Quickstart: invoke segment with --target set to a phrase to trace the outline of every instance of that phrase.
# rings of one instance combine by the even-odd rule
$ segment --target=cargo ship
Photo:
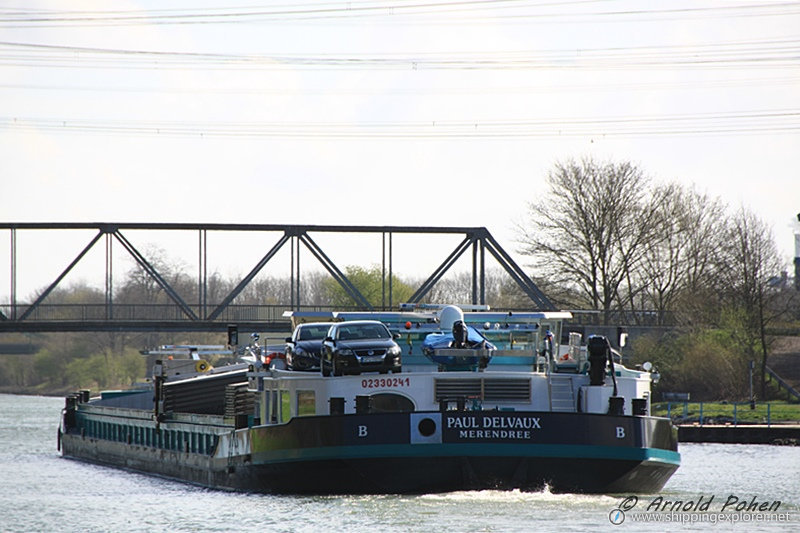
[[[649,363],[634,369],[620,363],[607,337],[561,333],[569,312],[496,312],[451,306],[419,306],[394,312],[286,313],[295,331],[310,322],[323,332],[316,345],[319,365],[305,364],[302,371],[286,364],[286,353],[298,360],[303,351],[299,337],[289,337],[280,350],[268,351],[254,343],[248,347],[249,360],[215,368],[203,356],[203,347],[187,347],[187,356],[157,359],[148,386],[121,391],[106,391],[93,398],[88,390],[67,396],[58,433],[58,446],[64,457],[156,475],[215,489],[283,494],[423,493],[490,489],[551,490],[555,492],[602,493],[651,493],[659,491],[680,465],[676,431],[669,419],[650,416],[650,387],[657,374]],[[382,343],[357,337],[370,326]]]

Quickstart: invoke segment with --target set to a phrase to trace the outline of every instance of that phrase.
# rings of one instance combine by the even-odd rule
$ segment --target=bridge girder
[[[291,247],[291,309],[300,309],[300,247],[301,243],[361,308],[374,309],[370,303],[310,235],[314,233],[366,233],[381,234],[383,241],[382,267],[384,284],[388,278],[389,309],[400,302],[392,302],[392,235],[397,234],[462,234],[464,238],[420,286],[411,298],[411,303],[421,302],[434,286],[467,250],[472,249],[472,304],[485,304],[485,256],[487,251],[531,300],[532,310],[555,310],[554,306],[529,277],[484,227],[379,226],[162,223],[0,223],[0,230],[10,230],[11,300],[5,307],[6,313],[0,312],[0,331],[74,331],[78,328],[94,331],[128,331],[151,330],[158,325],[141,321],[127,321],[115,316],[112,285],[113,256],[111,252],[113,241],[117,241],[151,279],[155,281],[180,311],[181,319],[167,327],[176,328],[181,323],[187,324],[187,330],[216,330],[226,324],[224,313],[236,298],[288,242]],[[77,255],[30,305],[18,303],[16,291],[16,249],[19,230],[41,230],[52,231],[88,229],[98,231]],[[71,324],[67,321],[31,319],[49,295],[69,273],[104,236],[106,245],[105,316],[100,320],[83,320],[81,325]],[[209,231],[279,232],[278,240],[226,296],[212,310],[207,309],[207,235]],[[198,231],[199,238],[198,304],[194,306],[188,304],[146,257],[131,242],[124,233],[130,230],[171,231],[178,230]],[[383,285],[382,307],[386,307],[386,289]]]

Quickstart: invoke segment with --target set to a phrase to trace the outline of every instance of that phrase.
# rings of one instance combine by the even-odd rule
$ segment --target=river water
[[[682,465],[661,493],[625,500],[626,495],[591,495],[487,491],[407,496],[394,495],[317,497],[275,496],[218,492],[154,477],[62,459],[56,449],[56,434],[63,398],[0,395],[0,531],[19,532],[193,531],[404,532],[633,531],[735,530],[740,531],[800,531],[800,447],[705,444],[681,445]],[[683,510],[665,507],[667,502],[681,501]]]

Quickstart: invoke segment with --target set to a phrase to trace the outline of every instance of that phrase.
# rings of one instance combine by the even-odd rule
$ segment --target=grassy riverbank
[[[700,422],[701,415],[704,423],[754,423],[758,424],[767,423],[800,423],[800,403],[791,403],[784,401],[775,401],[773,402],[756,402],[754,410],[748,402],[662,402],[653,404],[651,410],[654,416],[668,416],[681,423],[687,423]]]

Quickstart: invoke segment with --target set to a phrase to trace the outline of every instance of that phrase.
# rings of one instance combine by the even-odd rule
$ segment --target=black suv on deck
[[[319,370],[320,366],[320,359],[323,341],[332,323],[328,322],[322,323],[307,323],[296,326],[292,336],[285,339],[286,343],[285,350],[287,368],[291,370]]]
[[[399,334],[393,335],[384,324],[378,321],[365,320],[336,323],[331,326],[322,345],[322,356],[321,367],[323,376],[349,374],[359,375],[362,371],[377,371],[381,373],[393,372],[397,373],[401,372],[401,349],[393,339],[399,338]]]

